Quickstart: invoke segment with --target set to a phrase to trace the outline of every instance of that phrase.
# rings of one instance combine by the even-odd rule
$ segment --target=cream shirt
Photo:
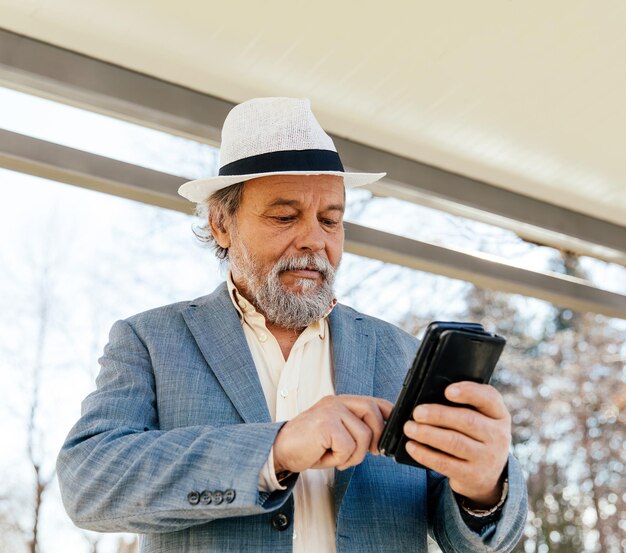
[[[264,317],[238,292],[229,273],[227,281],[231,299],[240,316],[245,336],[255,364],[271,416],[274,421],[289,420],[310,407],[323,397],[334,393],[331,347],[328,321],[326,317],[309,325],[296,340],[286,362],[277,340],[266,327]],[[335,553],[335,513],[332,489],[334,481],[334,469],[310,470],[301,473],[294,488],[294,516],[293,553]],[[273,468],[273,447],[268,461],[262,469],[259,479],[259,490],[272,491],[285,488],[278,483]]]

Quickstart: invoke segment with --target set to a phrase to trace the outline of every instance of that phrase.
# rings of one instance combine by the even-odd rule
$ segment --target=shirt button
[[[260,333],[259,335],[259,339],[262,343],[263,342],[267,341],[268,337],[266,333]]]
[[[289,392],[290,391],[286,388],[284,388],[280,391],[280,395],[284,398],[286,398],[288,396]]]

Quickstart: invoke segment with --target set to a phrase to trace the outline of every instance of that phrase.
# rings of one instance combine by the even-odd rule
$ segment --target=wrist
[[[294,473],[292,471],[286,470],[278,460],[275,449],[275,444],[270,451],[270,458],[273,464],[276,481],[281,484]]]
[[[274,471],[277,475],[280,473],[285,471],[285,469],[277,459],[277,457],[274,450],[273,466],[274,470]]]
[[[504,483],[503,481],[499,481],[491,493],[485,495],[469,497],[468,496],[458,495],[460,501],[466,508],[474,510],[488,510],[495,506],[500,501],[503,490]]]
[[[499,512],[505,503],[508,493],[508,479],[506,478],[501,482],[499,494],[497,500],[488,503],[476,502],[462,496],[459,497],[459,503],[463,510],[475,517],[486,517]]]
[[[288,469],[284,460],[282,451],[281,447],[283,440],[283,434],[284,424],[279,430],[277,434],[272,445],[271,452],[274,471],[276,475],[283,472],[287,471]]]
[[[481,495],[465,495],[455,492],[458,502],[467,509],[477,511],[488,511],[502,503],[508,492],[508,462],[504,467],[493,489],[488,493]]]

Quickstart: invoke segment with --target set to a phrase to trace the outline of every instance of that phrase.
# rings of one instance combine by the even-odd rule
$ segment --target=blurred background
[[[517,552],[626,552],[626,185],[626,163],[623,155],[626,83],[620,60],[624,60],[626,11],[623,3],[557,2],[492,2],[390,3],[381,14],[375,4],[346,2],[324,28],[324,1],[304,24],[298,11],[305,3],[268,2],[264,10],[242,3],[218,9],[199,2],[0,2],[0,258],[0,436],[0,553],[130,553],[138,550],[135,536],[95,534],[75,528],[63,510],[53,465],[66,433],[79,416],[81,400],[93,389],[101,353],[113,321],[153,307],[210,293],[225,277],[225,270],[194,237],[192,207],[175,195],[180,182],[217,172],[220,121],[233,103],[258,95],[308,96],[323,125],[333,133],[345,164],[358,170],[389,171],[379,187],[348,191],[346,250],[336,284],[338,301],[394,323],[419,337],[430,320],[472,320],[508,338],[494,380],[513,416],[514,451],[527,475],[531,511]]]

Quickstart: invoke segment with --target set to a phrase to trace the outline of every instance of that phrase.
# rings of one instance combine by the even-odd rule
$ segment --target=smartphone
[[[479,383],[488,383],[506,342],[503,337],[485,331],[481,325],[476,323],[450,322],[436,321],[429,324],[413,363],[408,372],[393,410],[387,421],[379,442],[379,449],[382,454],[394,458],[397,462],[425,468],[411,458],[405,448],[407,440],[402,427],[412,416],[412,412],[417,405],[425,403],[438,403],[458,407],[465,406],[446,400],[444,393],[447,386],[455,382],[470,380]]]

